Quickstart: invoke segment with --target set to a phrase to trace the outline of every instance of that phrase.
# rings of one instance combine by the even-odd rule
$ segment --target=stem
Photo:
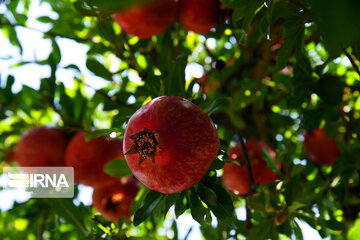
[[[360,76],[360,71],[359,67],[356,63],[354,58],[348,51],[344,50],[344,52],[347,57],[350,61],[355,71],[356,71],[359,76]]]
[[[250,183],[249,184],[249,193],[250,195],[253,191],[253,190],[255,183],[254,178],[252,173],[250,160],[245,145],[243,137],[239,137],[240,144],[242,149],[243,155],[246,162],[246,166],[248,171]]]

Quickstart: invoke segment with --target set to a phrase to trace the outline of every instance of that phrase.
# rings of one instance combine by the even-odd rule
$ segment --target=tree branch
[[[249,181],[249,193],[250,195],[253,191],[253,190],[255,183],[254,178],[252,173],[250,160],[248,155],[247,150],[245,146],[244,140],[242,136],[238,136],[242,150],[243,154],[246,164],[247,169],[248,171],[250,183]]]
[[[350,61],[354,69],[357,73],[359,76],[360,78],[360,71],[359,67],[356,63],[354,58],[348,51],[344,50],[344,52],[347,57]]]

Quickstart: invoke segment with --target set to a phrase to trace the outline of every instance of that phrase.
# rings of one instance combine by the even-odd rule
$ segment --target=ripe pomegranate
[[[117,139],[111,140],[103,136],[96,138],[92,138],[90,141],[86,142],[84,132],[78,132],[71,140],[66,150],[65,157],[65,164],[74,168],[75,182],[86,185],[95,186],[103,184],[106,182],[111,182],[118,178],[113,177],[105,173],[103,169],[106,163],[112,160],[123,158],[122,145],[122,141]]]
[[[47,166],[51,167],[56,166],[64,166],[64,154],[66,147],[68,143],[68,137],[60,128],[50,127],[43,126],[32,130],[23,135],[17,144],[11,157],[11,160],[18,163],[21,167],[43,167]]]
[[[136,196],[138,191],[138,187],[133,177],[124,177],[126,178],[121,178],[116,181],[112,181],[100,186],[94,188],[93,197],[92,195],[93,202],[93,206],[107,219],[111,221],[116,222],[120,217],[125,216],[130,219],[130,209],[132,202]]]
[[[220,2],[217,0],[181,0],[180,3],[179,14],[178,18],[181,25],[188,30],[193,31],[197,33],[203,34],[209,32],[211,28],[216,27],[219,16],[220,10]]]
[[[152,36],[160,34],[168,28],[176,18],[178,7],[177,1],[173,0],[156,0],[158,1],[153,1],[144,5],[133,6],[126,10],[113,15],[114,20],[120,25],[123,31],[134,36],[141,38],[148,38]]]
[[[204,111],[189,101],[180,97],[170,96],[163,96],[154,99],[139,109],[130,119],[126,128],[123,147],[125,154],[125,158],[130,168],[136,177],[145,185],[151,189],[164,193],[172,193],[179,192],[192,186],[199,182],[205,174],[216,156],[219,148],[219,141],[216,129],[213,123]]]
[[[320,165],[332,165],[340,155],[340,151],[336,143],[335,139],[330,137],[326,136],[325,130],[317,128],[310,132],[305,132],[304,137],[304,143],[305,151],[309,159],[313,162]]]
[[[238,143],[235,147],[231,148],[228,152],[229,157],[234,161],[236,161],[241,165],[239,166],[233,163],[225,163],[223,170],[222,181],[227,188],[233,192],[238,195],[244,195],[249,193],[250,187],[250,180],[245,160],[241,146]],[[263,149],[268,152],[271,157],[275,158],[275,153],[265,142],[259,141],[250,140],[245,143],[250,162],[252,173],[255,183],[262,185],[275,181],[277,177],[276,173],[267,168],[267,164],[262,156],[262,151]],[[280,164],[277,162],[277,167],[280,168]]]

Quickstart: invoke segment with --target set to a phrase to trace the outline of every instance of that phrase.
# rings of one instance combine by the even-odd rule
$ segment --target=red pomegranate
[[[179,14],[178,18],[181,25],[188,30],[193,31],[197,33],[203,34],[209,32],[211,28],[216,27],[219,16],[220,10],[220,2],[217,0],[181,0],[180,3]]]
[[[173,193],[182,191],[198,183],[205,174],[216,156],[219,148],[219,141],[216,129],[213,123],[204,111],[189,101],[180,97],[170,96],[163,96],[154,99],[142,107],[130,118],[125,131],[123,148],[125,153],[125,158],[130,168],[136,177],[145,185],[153,190],[164,193]]]
[[[324,164],[325,165],[332,165],[340,155],[340,151],[338,147],[334,138],[326,136],[325,130],[317,128],[310,132],[305,132],[304,137],[304,143],[305,151],[309,159],[313,162],[320,165]]]
[[[13,161],[17,162],[20,166],[25,167],[45,167],[64,166],[64,154],[66,147],[68,143],[68,138],[66,134],[59,128],[43,126],[32,130],[23,135],[17,144],[13,153],[11,157]]]
[[[113,177],[105,173],[103,169],[106,163],[112,160],[123,158],[122,145],[122,141],[117,139],[110,140],[106,137],[102,136],[103,137],[93,138],[87,142],[85,139],[85,132],[78,132],[71,140],[66,150],[65,157],[65,164],[74,168],[75,182],[86,185],[93,186],[101,185],[107,182],[113,181],[118,178]]]
[[[93,197],[92,195],[93,202],[93,206],[107,219],[111,221],[116,222],[120,217],[125,216],[130,219],[130,209],[132,202],[136,196],[138,191],[138,187],[133,177],[124,177],[126,178],[121,178],[116,181],[108,182],[108,183],[94,188]]]
[[[120,25],[123,31],[134,36],[141,38],[148,38],[152,36],[160,34],[168,28],[176,18],[178,7],[177,1],[173,0],[156,0],[144,5],[133,6],[126,10],[113,15],[114,20]]]
[[[228,154],[231,159],[238,162],[241,165],[239,166],[233,163],[225,163],[223,171],[222,181],[227,188],[233,192],[238,195],[244,195],[249,193],[250,185],[250,180],[249,176],[248,171],[241,147],[239,144],[229,150]],[[267,163],[265,161],[262,156],[262,151],[263,149],[269,153],[271,157],[275,158],[275,152],[265,143],[261,141],[247,141],[245,144],[249,158],[252,172],[255,183],[262,185],[275,181],[277,179],[277,175],[267,167]],[[280,164],[278,162],[276,167],[280,168]]]

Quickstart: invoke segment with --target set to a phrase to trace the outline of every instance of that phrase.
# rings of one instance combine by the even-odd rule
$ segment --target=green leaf
[[[53,59],[54,60],[56,65],[58,65],[60,63],[61,59],[61,54],[60,49],[55,39],[56,38],[53,38],[51,39],[52,43],[52,52],[50,54]]]
[[[345,228],[345,224],[334,219],[326,220],[321,220],[323,219],[319,220],[319,222],[320,224],[329,228],[336,231],[344,231],[346,227]]]
[[[218,98],[211,102],[211,105],[203,109],[208,115],[210,115],[215,112],[220,110],[229,105],[229,99],[225,98]]]
[[[115,177],[119,177],[132,176],[133,174],[128,165],[125,159],[119,159],[108,162],[104,167],[104,171],[108,174]]]
[[[309,131],[310,131],[318,127],[319,126],[323,116],[323,112],[318,110],[319,109],[314,109],[306,111],[305,111],[303,115],[303,123],[302,121],[303,128]]]
[[[351,240],[358,240],[358,238],[360,235],[360,218],[358,218],[355,222],[355,223],[351,229],[349,230],[348,235],[348,239]]]
[[[206,212],[206,210],[204,206],[199,199],[197,194],[194,188],[191,188],[191,193],[190,197],[191,201],[191,205],[190,210],[191,208],[191,214],[194,220],[196,220],[198,223],[203,224],[205,223],[204,219]]]
[[[221,146],[219,150],[218,155],[217,154],[218,159],[224,162],[232,162],[231,158],[229,157],[225,148],[223,147],[225,146]]]
[[[181,193],[176,193],[172,194],[168,194],[165,198],[165,205],[164,218],[166,218],[167,213],[172,205],[173,205],[178,201],[181,196]]]
[[[181,55],[183,56],[178,56],[176,60],[172,61],[170,66],[169,75],[163,80],[164,90],[164,94],[166,95],[175,96],[179,96],[184,97],[185,95],[185,69],[187,65],[187,63],[188,55]]]
[[[264,7],[264,1],[255,0],[251,0],[249,4],[247,4],[243,21],[242,26],[245,31],[248,32],[253,19],[257,13],[261,10],[262,7]]]
[[[249,4],[250,0],[221,0],[222,3],[230,7],[235,8],[239,8],[244,6],[248,4]]]
[[[224,164],[225,163],[218,158],[215,158],[210,167],[209,168],[209,169],[214,170],[219,170],[223,168]]]
[[[37,20],[38,21],[44,23],[50,23],[54,21],[54,20],[47,16],[40,16],[42,17],[38,17]]]
[[[275,161],[270,155],[268,152],[263,149],[262,151],[262,155],[267,164],[267,166],[271,171],[275,172],[278,176],[282,176],[282,174],[278,168]]]
[[[135,5],[142,4],[153,1],[155,0],[122,0],[122,1],[104,0],[100,1],[96,0],[78,0],[74,5],[77,10],[82,14],[86,15],[95,16],[100,14],[103,15],[109,15],[112,13],[118,12],[123,10],[129,7]]]
[[[203,201],[207,204],[216,217],[220,220],[228,224],[233,224],[232,216],[234,212],[234,208],[232,200],[229,194],[222,186],[215,183],[207,182],[204,181],[204,185],[199,184],[201,195],[204,199]]]
[[[1,26],[1,28],[5,36],[8,37],[8,38],[10,42],[13,46],[17,46],[19,48],[20,52],[21,55],[23,51],[23,50],[22,46],[19,40],[18,41],[17,32],[16,33],[15,28],[11,26],[3,25],[5,26]]]
[[[175,203],[175,212],[176,218],[177,218],[183,214],[185,212],[186,208],[186,207],[183,202],[184,200],[184,196],[186,192],[184,192],[186,191],[182,192],[180,197],[179,198]]]
[[[303,237],[302,230],[296,221],[292,220],[294,221],[291,221],[291,225],[293,230],[293,232],[296,237],[296,239],[301,240],[303,240]]]
[[[40,92],[43,98],[45,104],[52,106],[54,101],[55,91],[55,86],[56,88],[55,81],[56,81],[53,75],[49,78],[45,78],[41,79]],[[60,102],[61,104],[61,100],[60,98]]]
[[[283,35],[284,41],[278,53],[277,61],[275,66],[274,73],[282,69],[286,66],[288,60],[292,54],[295,47],[301,43],[303,39],[304,35],[304,28],[305,30],[304,23],[302,17],[302,12],[294,6],[290,4],[286,4],[286,8],[288,12],[287,12],[285,16],[286,20],[284,24],[283,31]]]
[[[133,215],[136,211],[142,204],[143,203],[145,198],[147,195],[151,190],[143,185],[142,184],[136,196],[131,205],[130,210],[130,214]]]
[[[87,132],[85,135],[85,140],[88,141],[92,138],[96,138],[102,136],[109,136],[112,132],[116,132],[119,133],[118,129],[113,128],[111,129],[98,129],[92,132]]]
[[[343,86],[336,77],[328,75],[323,75],[325,76],[321,77],[316,86],[316,90],[315,91],[322,100],[327,103],[333,105],[337,105],[341,102],[343,95]]]
[[[211,189],[205,186],[204,184],[200,183],[198,185],[197,192],[201,200],[204,202],[209,206],[214,206],[216,205],[217,197],[216,193]]]
[[[324,46],[329,53],[331,57],[338,57],[343,51],[343,49],[352,44],[360,42],[360,22],[358,16],[358,9],[360,9],[360,2],[356,0],[341,1],[333,0],[319,0],[315,1],[311,1],[311,12],[314,19],[318,25],[323,41]]]
[[[106,80],[112,81],[112,72],[111,74],[107,68],[106,68],[100,63],[96,60],[91,58],[88,58],[86,62],[86,67],[92,72],[96,75]]]
[[[249,232],[247,238],[247,240],[253,240],[266,239],[269,234],[270,234],[271,230],[274,225],[274,221],[271,219],[265,219],[258,224],[252,227]]]
[[[286,202],[288,206],[292,205],[294,200],[295,200],[298,193],[299,186],[300,182],[300,174],[295,175],[297,176],[292,176],[292,177],[286,185],[285,188],[285,192],[284,194]]]
[[[86,215],[84,215],[84,214],[80,207],[75,206],[71,199],[62,198],[51,198],[53,199],[48,199],[48,200],[52,206],[51,210],[52,209],[60,216],[64,218],[75,226],[76,226],[77,230],[84,235],[87,230],[85,224],[84,225]]]
[[[135,213],[133,222],[134,226],[137,226],[143,222],[149,217],[152,212],[164,198],[167,195],[154,191],[151,190],[147,195],[144,200],[143,204],[141,206]]]

